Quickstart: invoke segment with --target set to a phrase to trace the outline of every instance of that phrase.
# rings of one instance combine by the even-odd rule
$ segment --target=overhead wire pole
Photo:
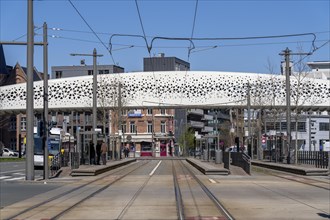
[[[248,83],[248,89],[247,87],[248,91],[247,103],[248,111],[248,152],[252,154],[250,155],[249,155],[253,160],[253,150],[251,146],[251,142],[252,138],[251,133],[251,105],[250,88],[250,83]]]
[[[33,102],[33,60],[31,64],[29,64],[30,60],[26,66],[32,65],[32,71],[28,69],[27,74],[27,94],[32,92],[32,95],[27,96],[26,112],[27,120],[26,146],[26,180],[33,180],[34,178],[34,135],[34,123]],[[48,89],[48,52],[47,45],[48,47],[47,36],[47,32],[44,32],[44,38],[44,42],[36,42],[32,41],[32,45],[43,46],[44,48],[43,53],[43,57],[44,73],[47,77],[44,77],[44,102],[47,106],[47,113],[43,113],[48,115],[48,104],[47,99]],[[28,38],[28,42],[6,41],[0,41],[0,44],[5,45],[27,45],[30,43]],[[46,121],[44,121],[44,136],[47,140],[48,131],[48,125],[46,125]],[[50,173],[44,173],[44,179],[48,179]],[[43,146],[43,149],[45,149],[45,156],[48,149]],[[32,81],[32,86],[28,85],[30,80]],[[33,58],[33,48],[32,50],[32,60]],[[32,107],[28,104],[32,102]],[[48,160],[48,151],[46,157]],[[29,56],[28,52],[28,60],[30,59]],[[28,102],[29,101],[32,97],[32,101]],[[43,109],[46,109],[45,104]],[[43,145],[46,140],[43,140]],[[28,129],[31,125],[33,127]],[[45,159],[46,163],[44,165],[48,164]],[[30,72],[32,72],[32,77],[30,73]],[[30,113],[30,112],[32,112],[32,117]],[[34,32],[32,31],[32,32],[34,36]],[[46,120],[48,119],[46,115]],[[32,147],[32,152],[30,151]],[[43,24],[46,25],[46,23]],[[45,39],[46,35],[46,41]],[[32,139],[32,144],[31,142]],[[29,133],[28,132],[29,129]]]
[[[291,146],[291,99],[290,101],[291,95],[290,77],[291,75],[290,60],[290,56],[293,55],[310,55],[313,53],[291,53],[291,49],[290,51],[289,48],[287,48],[279,54],[285,57],[285,62],[286,66],[285,70],[286,84],[286,111],[287,131],[286,147],[287,153],[287,163],[290,164],[291,160],[290,150]],[[297,148],[295,151],[295,164],[297,160]]]
[[[119,133],[123,133],[119,131],[121,131],[122,119],[122,114],[121,116],[122,110],[122,105],[121,94],[122,96],[121,91],[121,83],[119,80],[118,85],[118,148],[120,149],[116,150],[118,153],[116,158],[118,161],[118,158],[121,159],[121,147],[122,143],[121,138],[121,134]]]
[[[34,34],[33,11],[33,0],[28,0],[27,24],[27,85],[26,112],[27,116],[26,139],[26,180],[34,180],[34,141],[33,137],[34,133],[34,118],[33,107],[34,109],[33,102],[33,69],[34,39]]]
[[[43,63],[43,67],[44,75],[43,73],[44,81],[44,107],[43,124],[43,128],[41,129],[44,129],[43,135],[44,153],[44,179],[48,179],[49,177],[49,165],[48,167],[49,162],[48,155],[49,154],[48,149],[48,49],[47,30],[47,26],[46,22],[44,22],[43,27],[43,57],[44,55]]]
[[[97,140],[96,132],[97,124],[97,57],[101,57],[104,55],[100,54],[97,54],[96,48],[95,47],[92,54],[77,54],[73,53],[69,55],[74,56],[93,56],[93,100],[92,104],[93,120],[93,140],[94,148],[96,148]]]

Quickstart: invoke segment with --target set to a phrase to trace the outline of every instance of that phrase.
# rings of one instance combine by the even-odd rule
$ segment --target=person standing
[[[96,164],[99,165],[100,165],[101,150],[101,143],[99,142],[97,142],[96,149],[96,158],[97,156]]]
[[[95,152],[94,145],[92,141],[91,140],[89,145],[90,147],[90,153],[89,151],[90,155],[90,165],[96,164],[95,163]]]
[[[105,142],[103,140],[101,148],[101,156],[103,165],[106,165],[106,158],[107,146]]]

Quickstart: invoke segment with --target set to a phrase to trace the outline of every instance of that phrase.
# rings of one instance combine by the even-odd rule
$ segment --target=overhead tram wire
[[[16,38],[13,40],[12,41],[14,42],[28,35],[26,34],[22,35],[21,36]],[[35,26],[34,31],[37,31],[41,29],[42,27],[43,29],[42,25],[41,27],[36,27]]]
[[[88,23],[84,17],[83,17],[79,11],[71,1],[72,0],[68,0],[69,2],[79,15],[92,32],[97,38],[104,47],[106,48],[110,55],[114,66],[115,64],[116,66],[116,63],[114,59],[112,54],[110,53],[109,49],[96,33],[93,29]],[[115,75],[119,75],[119,78],[121,78],[120,74],[119,73]],[[137,101],[135,100],[134,100],[135,102]]]
[[[90,31],[86,31],[78,30],[68,29],[52,27],[53,28],[48,28],[48,30],[56,31],[71,32],[84,33],[88,34],[92,34],[94,33]],[[309,32],[312,33],[317,34],[321,34],[330,33],[330,31],[318,31],[316,32]],[[99,32],[95,32],[95,33],[104,35],[108,35],[110,36],[114,34],[114,33]],[[147,38],[152,38],[156,36],[148,36],[146,35]]]
[[[195,26],[197,14],[198,4],[198,0],[196,0],[194,16],[193,23],[192,27],[191,38],[193,38]],[[181,88],[181,97],[180,101],[182,104],[183,89],[185,88],[187,79],[187,71],[188,73],[187,67],[185,73],[185,74],[183,82],[183,86]],[[188,56],[187,60],[189,64],[191,51],[193,49],[195,49],[195,47],[194,43],[190,40],[190,44],[188,50]]]
[[[261,43],[241,44],[230,44],[212,45],[208,45],[196,46],[195,44],[195,49],[201,49],[199,50],[195,50],[191,51],[191,53],[202,52],[200,51],[215,49],[221,47],[232,47],[249,46],[270,45],[283,44],[304,43],[308,43],[311,41],[285,41],[281,42],[271,42]],[[101,42],[84,39],[75,38],[59,36],[60,35],[48,35],[48,37],[55,39],[61,39],[79,41],[83,42],[96,43],[101,44]],[[135,48],[145,48],[145,46],[144,45],[124,44],[115,44],[111,42],[111,46],[113,47],[114,45],[119,46],[130,48],[134,47]],[[177,49],[184,49],[188,47],[184,46],[155,46],[153,48]],[[114,34],[112,35],[121,36],[139,36],[144,37],[141,35],[118,34]],[[317,42],[328,42],[328,40],[315,40],[315,44]],[[111,51],[115,51],[119,49],[117,49],[111,49]],[[39,36],[43,36],[40,34],[35,34]]]
[[[294,66],[301,62],[309,56],[311,55],[316,51],[323,47],[327,44],[330,43],[330,40],[327,41],[319,47],[317,47],[315,48],[306,55],[300,59],[298,59],[300,60],[294,63],[293,62],[293,66]]]
[[[108,52],[109,50],[109,49],[100,38],[93,29],[88,23],[86,20],[75,6],[72,2],[71,0],[68,0],[69,2],[78,14],[89,28],[101,43],[106,49]],[[116,64],[112,55],[110,54],[114,65]]]
[[[135,0],[135,3],[138,14],[141,27],[143,32],[143,36],[145,41],[151,63],[153,75],[154,82],[156,87],[156,93],[158,96],[159,104],[161,101],[161,100],[159,92],[159,87],[157,86],[157,82],[154,69],[154,65],[153,60],[151,56],[151,48],[148,43],[145,32],[141,16],[137,0]]]

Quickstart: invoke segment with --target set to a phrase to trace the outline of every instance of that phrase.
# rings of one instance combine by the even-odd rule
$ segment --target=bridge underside
[[[250,90],[251,109],[286,109],[286,88],[284,76],[276,75],[241,73],[215,72],[174,71],[172,72],[148,72],[99,75],[97,81],[97,107],[103,109],[116,109],[118,105],[119,89],[119,83],[121,84],[122,106],[126,108],[181,108],[224,109],[247,108],[248,90]],[[79,111],[92,111],[92,101],[93,81],[92,76],[84,76],[49,80],[48,97],[49,111]],[[306,111],[318,111],[330,110],[330,88],[329,81],[306,78],[300,81],[291,76],[291,103],[292,109],[298,109]],[[26,84],[18,84],[0,87],[0,114],[24,113],[26,108]],[[34,82],[34,111],[42,111],[44,99],[42,81]]]

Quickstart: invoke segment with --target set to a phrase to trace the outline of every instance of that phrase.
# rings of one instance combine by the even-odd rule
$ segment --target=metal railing
[[[246,173],[250,175],[251,173],[251,159],[246,153],[242,152],[231,152],[232,163],[233,165],[241,167]]]
[[[63,154],[59,153],[52,158],[50,162],[50,177],[52,178],[56,177],[59,173],[59,171],[62,167],[66,167],[70,166],[71,169],[75,169],[79,168],[80,160],[79,153],[77,152],[64,152]]]
[[[297,160],[299,164],[315,165],[316,168],[325,168],[325,169],[329,167],[329,152],[321,151],[298,151],[298,158]]]

